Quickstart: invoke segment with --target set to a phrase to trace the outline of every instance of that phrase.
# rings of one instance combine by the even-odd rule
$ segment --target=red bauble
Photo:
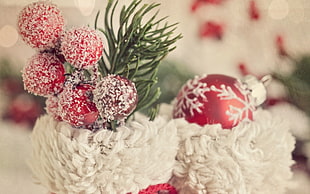
[[[40,50],[44,50],[54,48],[58,42],[64,27],[64,19],[60,11],[57,6],[48,1],[40,1],[28,5],[20,12],[18,20],[18,24],[19,32],[23,40],[29,45],[33,48]]]
[[[101,37],[97,32],[97,31],[88,27],[83,27],[79,28],[73,28],[66,32],[64,34],[62,38],[61,51],[66,61],[70,63],[78,69],[85,68],[95,65],[99,60],[103,53],[103,41]]]
[[[72,126],[77,127],[89,125],[94,123],[97,119],[99,114],[95,104],[91,101],[92,95],[92,91],[93,87],[88,84],[80,84],[76,86],[71,84],[67,84],[63,91],[58,95],[59,100],[58,104],[59,108],[59,113],[63,121],[69,122]]]
[[[174,106],[173,113],[173,118],[184,118],[189,122],[198,124],[202,126],[209,124],[221,124],[223,129],[230,129],[243,120],[252,120],[253,112],[255,109],[255,103],[253,98],[252,98],[250,90],[247,89],[245,84],[232,77],[218,74],[206,75],[208,76],[197,77],[187,82],[181,89],[176,98],[176,102]]]
[[[22,75],[25,89],[32,93],[36,95],[45,96],[56,94],[62,90],[65,79],[65,70],[63,65],[60,61],[55,55],[48,53],[38,53],[33,56],[29,61],[27,65],[24,67]]]
[[[94,91],[94,102],[95,102],[103,120],[107,121],[111,121],[115,120],[119,121],[123,121],[136,107],[138,99],[137,91],[134,83],[127,79],[118,75],[108,75],[98,82]]]

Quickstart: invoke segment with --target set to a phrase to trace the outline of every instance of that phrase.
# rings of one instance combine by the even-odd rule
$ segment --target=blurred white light
[[[269,6],[268,12],[269,16],[273,19],[279,20],[283,19],[288,15],[289,11],[289,6],[287,1],[285,0],[272,0]]]
[[[95,0],[74,0],[75,4],[75,6],[79,9],[82,14],[82,15],[87,16],[91,15],[94,9],[95,5]]]
[[[0,46],[5,47],[11,47],[16,43],[18,39],[18,35],[17,31],[13,26],[9,25],[4,25],[0,30]]]

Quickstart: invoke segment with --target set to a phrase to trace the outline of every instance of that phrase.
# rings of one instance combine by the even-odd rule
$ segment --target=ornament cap
[[[256,77],[252,75],[248,75],[244,77],[242,81],[246,84],[247,88],[251,93],[251,95],[254,99],[255,106],[258,106],[264,103],[267,98],[267,93],[266,86],[268,86],[272,78],[271,75],[267,75],[263,76],[260,80]]]

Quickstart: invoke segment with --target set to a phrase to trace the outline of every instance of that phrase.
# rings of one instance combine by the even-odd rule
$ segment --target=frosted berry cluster
[[[104,48],[102,36],[96,30],[89,27],[77,27],[66,30],[65,25],[64,18],[57,6],[48,1],[40,1],[28,5],[20,12],[18,23],[19,31],[22,38],[26,43],[38,52],[30,59],[24,68],[22,75],[25,89],[33,94],[46,97],[46,109],[47,113],[53,116],[56,120],[68,122],[75,127],[83,127],[92,128],[100,126],[107,126],[105,122],[110,122],[115,120],[119,123],[125,120],[130,113],[135,109],[137,101],[137,92],[134,84],[126,78],[116,75],[109,75],[105,77],[98,75],[98,62],[102,56]],[[72,67],[70,73],[66,72],[65,64]],[[99,95],[95,93],[103,91],[107,91]],[[91,76],[84,75],[86,70]]]

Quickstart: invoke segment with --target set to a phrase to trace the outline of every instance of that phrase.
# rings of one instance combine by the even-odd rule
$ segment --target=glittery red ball
[[[64,19],[60,11],[57,6],[48,1],[41,1],[30,4],[24,8],[22,10],[19,15],[18,24],[19,32],[23,40],[33,48],[40,50],[44,50],[52,48],[58,43],[60,36],[63,31],[64,25]]]
[[[137,104],[138,98],[137,92],[135,86],[135,84],[126,78],[122,77],[118,75],[108,75],[102,79],[99,83],[98,82],[94,91],[94,101],[96,104],[101,116],[104,120],[108,121],[119,120],[117,121],[123,120],[134,110]]]
[[[84,68],[95,65],[99,60],[102,55],[103,51],[103,42],[101,36],[97,32],[97,31],[88,27],[83,27],[79,28],[74,28],[66,32],[65,33],[62,38],[61,51],[64,56],[65,60],[74,66],[79,69]]]
[[[230,129],[238,124],[243,120],[252,120],[252,114],[255,109],[254,102],[250,95],[250,91],[245,88],[245,85],[235,78],[223,75],[215,74],[200,77],[196,77],[185,84],[177,95],[173,111],[173,118],[184,118],[189,122],[198,124],[202,126],[208,124],[221,124],[223,129]]]
[[[138,192],[140,193],[137,194],[176,194],[178,193],[174,187],[167,183],[162,184],[152,185],[145,189]]]
[[[29,61],[27,65],[24,67],[22,77],[23,77],[24,87],[30,92],[36,95],[44,96],[56,94],[62,90],[65,79],[64,75],[65,71],[64,67],[57,57],[52,54],[48,53],[38,53],[33,56]]]
[[[64,89],[58,96],[59,100],[59,109],[62,120],[67,122],[76,127],[82,126],[89,125],[95,122],[98,116],[98,111],[95,104],[91,101],[92,95],[92,91],[93,87],[88,84],[81,84],[76,86],[68,84]]]
[[[58,102],[59,100],[57,96],[49,96],[46,100],[46,112],[54,118],[55,120],[59,121],[63,120],[62,119],[60,115],[59,105]]]

